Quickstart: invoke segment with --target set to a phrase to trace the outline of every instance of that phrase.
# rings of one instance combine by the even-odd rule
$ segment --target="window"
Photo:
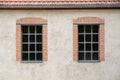
[[[91,61],[89,62],[104,61],[104,20],[96,17],[81,17],[83,18],[74,19],[73,22],[73,47],[74,47],[73,52],[74,50],[73,59],[75,61],[86,62]]]
[[[95,60],[93,61],[97,60],[95,61],[99,60],[99,49],[98,51],[99,47],[99,40],[98,42],[99,38],[99,25],[95,24],[97,25],[93,24],[89,24],[85,25],[86,24],[82,25],[84,24],[80,25],[78,25],[78,60],[83,61],[91,61]]]
[[[37,18],[23,18],[18,20],[17,19],[16,34],[16,59],[17,61],[28,62],[42,62],[47,61],[47,23],[46,25],[47,21],[45,19]]]
[[[21,25],[22,29],[22,61],[42,61],[42,25]]]

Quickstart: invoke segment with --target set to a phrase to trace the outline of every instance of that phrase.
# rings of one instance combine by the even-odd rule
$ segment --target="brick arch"
[[[80,17],[76,19],[73,19],[73,23],[75,24],[82,23],[104,23],[104,19],[97,17]]]
[[[23,23],[31,24],[35,24],[39,23],[43,24],[47,24],[47,19],[40,18],[34,17],[26,17],[18,19],[16,21],[17,24],[25,24]]]
[[[77,19],[73,19],[73,59],[74,61],[78,61],[78,42],[77,44],[78,40],[78,24],[99,24],[99,47],[100,61],[104,61],[105,60],[104,47],[104,26],[105,20],[101,18],[97,17],[78,17]]]

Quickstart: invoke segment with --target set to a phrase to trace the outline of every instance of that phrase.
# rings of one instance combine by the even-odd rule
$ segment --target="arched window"
[[[104,61],[104,20],[100,18],[96,17],[83,17],[75,19],[73,21],[73,49],[74,47],[73,52],[74,50],[73,59],[74,61],[78,61],[83,62],[81,61],[86,62],[84,61],[90,62],[88,61],[92,62],[90,61],[94,62],[99,61]]]
[[[22,18],[17,20],[16,23],[16,61],[27,62],[42,62],[47,61],[47,21],[46,19],[38,18],[31,17],[29,18]]]

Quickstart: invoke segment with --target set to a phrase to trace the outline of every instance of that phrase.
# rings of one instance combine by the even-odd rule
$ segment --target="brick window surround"
[[[104,19],[103,19],[96,17],[79,17],[81,18],[73,19],[73,60],[78,62],[78,24],[99,24],[99,59],[100,61],[104,61],[105,60],[104,49]]]
[[[21,25],[24,24],[29,24],[27,25],[34,24],[42,24],[43,28],[42,29],[43,34],[42,32],[43,36],[42,37],[42,42],[43,46],[42,44],[42,49],[43,53],[42,51],[43,57],[43,58],[42,62],[46,62],[48,60],[48,56],[47,51],[48,53],[47,46],[47,19],[38,18],[34,17],[36,18],[32,17],[26,17],[28,18],[23,18],[17,19],[16,24],[16,61],[17,61],[21,62],[22,58],[21,59],[22,50],[21,49],[22,43],[21,39],[22,41],[21,37],[22,39],[21,34],[22,34],[21,29]]]

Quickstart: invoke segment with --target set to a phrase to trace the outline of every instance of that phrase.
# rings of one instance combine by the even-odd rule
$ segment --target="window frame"
[[[98,62],[106,60],[105,59],[104,55],[105,57],[104,52],[104,19],[103,19],[96,17],[79,17],[81,18],[73,19],[73,61],[80,62]],[[99,60],[97,61],[80,61],[78,58],[78,25],[83,25],[86,24],[84,25],[91,24],[98,24],[99,26]]]
[[[32,63],[41,62],[45,62],[49,59],[48,58],[47,50],[48,52],[47,47],[47,20],[42,18],[26,17],[28,18],[23,18],[17,19],[16,24],[16,61],[23,62],[34,62]],[[22,58],[22,25],[42,25],[42,61],[23,61]]]

